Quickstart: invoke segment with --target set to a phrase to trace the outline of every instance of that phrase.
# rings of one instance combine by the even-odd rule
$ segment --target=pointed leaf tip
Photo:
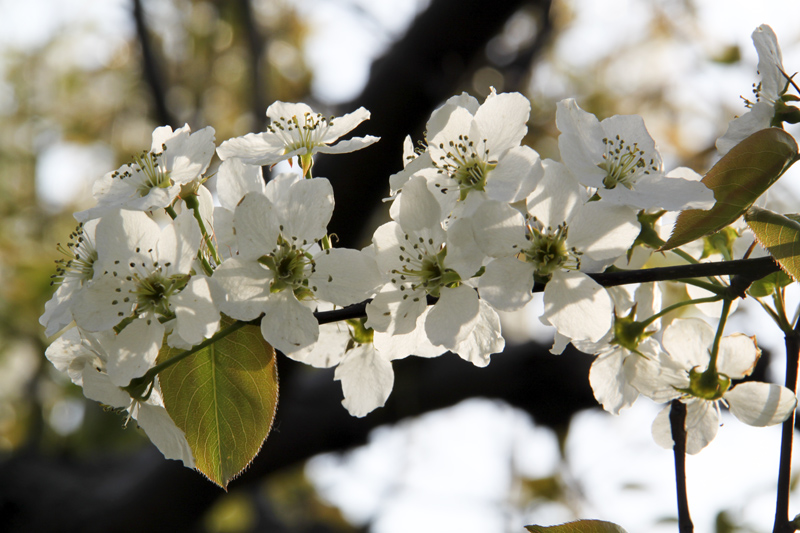
[[[544,526],[532,525],[526,526],[527,530],[532,533],[628,533],[620,526],[610,522],[598,520],[580,520],[554,526]]]
[[[745,220],[759,242],[780,265],[782,269],[796,281],[800,278],[800,223],[786,216],[764,209],[753,206],[745,214]]]
[[[713,208],[707,211],[694,209],[681,211],[669,240],[658,251],[669,250],[715,232],[732,223],[748,209],[798,158],[798,146],[793,137],[780,128],[768,128],[754,133],[733,148],[715,164],[701,181],[714,192],[716,202]]]
[[[167,368],[159,374],[159,381],[166,410],[179,428],[183,430],[199,471],[223,489],[250,464],[257,454],[270,431],[276,410],[278,398],[278,379],[275,351],[263,338],[257,326],[245,326],[211,345]],[[169,347],[165,344],[158,358],[159,363],[177,355],[183,351]],[[221,325],[223,329],[236,322],[225,316]]]

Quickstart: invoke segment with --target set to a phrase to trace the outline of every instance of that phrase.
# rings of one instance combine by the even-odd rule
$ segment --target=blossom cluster
[[[662,320],[674,306],[662,305],[662,288],[656,283],[607,290],[588,274],[643,265],[658,246],[642,238],[664,212],[712,208],[715,194],[689,169],[667,170],[641,116],[614,116],[600,120],[569,98],[558,103],[556,114],[561,161],[545,159],[524,143],[531,104],[522,94],[491,92],[482,103],[466,93],[452,97],[432,113],[421,142],[405,141],[403,169],[389,178],[392,218],[375,230],[371,245],[361,250],[334,247],[326,230],[335,205],[329,180],[312,176],[314,154],[345,153],[369,147],[377,137],[342,138],[370,116],[363,108],[342,117],[325,117],[303,104],[276,102],[268,108],[269,129],[215,144],[214,129],[156,128],[150,150],[102,178],[93,187],[96,206],[75,214],[79,224],[56,275],[57,289],[40,320],[49,337],[67,328],[48,348],[46,356],[91,398],[130,413],[167,457],[195,463],[186,439],[165,410],[157,378],[138,391],[130,385],[153,369],[163,346],[188,350],[219,333],[221,316],[259,324],[264,339],[287,356],[316,367],[336,367],[334,377],[342,383],[345,408],[361,417],[385,403],[393,387],[392,361],[411,355],[430,358],[450,351],[481,367],[505,347],[499,312],[518,311],[532,301],[534,284],[544,285],[542,322],[555,328],[554,354],[570,343],[595,357],[589,378],[598,402],[615,415],[643,394],[662,403],[678,398],[688,404],[688,452],[699,452],[716,434],[720,402],[748,424],[760,426],[782,422],[795,406],[794,394],[780,386],[762,383],[731,384],[750,374],[760,354],[755,339],[737,333],[718,340],[710,323],[698,318],[677,318],[661,333]],[[770,28],[761,26],[753,36],[760,54],[761,98],[717,143],[723,151],[773,121],[787,87],[780,76],[780,53]],[[365,317],[320,326],[314,312],[341,308],[368,300]],[[281,173],[265,182],[263,168],[296,158],[301,173]],[[671,446],[666,407],[652,427],[657,442]],[[221,161],[216,172],[216,199],[207,187],[208,169],[215,152]]]

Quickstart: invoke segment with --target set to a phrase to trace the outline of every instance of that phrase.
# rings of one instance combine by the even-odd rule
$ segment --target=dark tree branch
[[[354,101],[341,106],[345,112],[362,106],[371,111],[372,119],[359,127],[356,134],[372,134],[382,138],[378,144],[355,153],[322,158],[315,162],[314,175],[331,178],[337,205],[330,224],[330,231],[339,235],[341,246],[360,247],[371,237],[373,225],[368,225],[369,219],[363,215],[381,204],[381,199],[388,196],[388,177],[402,168],[402,143],[406,135],[419,136],[431,112],[446,99],[462,89],[460,85],[469,72],[465,70],[483,52],[487,41],[497,34],[511,15],[525,5],[539,11],[544,19],[548,16],[550,0],[434,0],[426,11],[420,14],[404,37],[390,48],[387,53],[373,64],[369,80],[361,95]]]
[[[792,452],[795,421],[795,410],[782,425],[782,431],[778,477],[776,505],[773,533],[792,533],[796,528],[789,522],[789,505],[791,485],[791,474]],[[800,358],[800,322],[797,323],[793,331],[786,333],[785,339],[786,355],[786,369],[785,386],[796,394],[798,374],[798,362]]]
[[[250,63],[249,70],[251,95],[250,100],[250,109],[258,131],[262,128],[265,122],[265,116],[267,96],[264,87],[263,78],[262,59],[264,47],[264,40],[257,27],[250,0],[238,0],[240,17],[245,34]]]
[[[165,92],[163,82],[163,73],[160,68],[151,44],[151,40],[141,0],[133,0],[133,15],[142,55],[142,73],[149,87],[154,107],[154,120],[159,124],[175,127],[179,126],[166,105]]]

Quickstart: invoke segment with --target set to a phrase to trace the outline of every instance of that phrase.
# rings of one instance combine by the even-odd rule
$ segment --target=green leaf
[[[800,274],[800,223],[787,217],[771,211],[753,206],[745,213],[745,220],[748,225],[755,235],[757,240],[796,282]]]
[[[264,340],[257,326],[244,326],[213,344],[159,372],[159,380],[165,407],[177,426],[183,430],[195,459],[196,469],[226,490],[228,483],[245,469],[259,451],[271,428],[278,402],[278,377],[274,348]],[[157,360],[161,363],[183,352],[165,345]],[[236,321],[223,316],[221,327],[225,328]]]
[[[671,249],[717,231],[732,223],[748,209],[795,161],[798,155],[798,147],[793,137],[780,128],[768,128],[755,133],[737,145],[718,161],[701,181],[714,192],[716,202],[713,208],[707,211],[694,209],[682,211],[679,215],[670,238],[660,249],[662,251]]]
[[[578,520],[578,521],[566,523],[561,525],[544,527],[546,526],[530,525],[525,527],[527,530],[533,533],[627,533],[622,527],[613,523],[599,520]]]
[[[763,278],[752,283],[746,292],[755,298],[762,298],[770,296],[778,289],[786,286],[790,284],[794,281],[790,276],[783,271],[781,270],[768,275]]]

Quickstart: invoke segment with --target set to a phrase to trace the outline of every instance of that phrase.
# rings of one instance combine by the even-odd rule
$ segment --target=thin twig
[[[676,486],[678,510],[679,533],[694,533],[693,524],[690,516],[686,486],[686,472],[685,468],[686,446],[686,431],[685,427],[686,413],[686,405],[677,399],[672,401],[669,415],[673,445],[675,464]]]

